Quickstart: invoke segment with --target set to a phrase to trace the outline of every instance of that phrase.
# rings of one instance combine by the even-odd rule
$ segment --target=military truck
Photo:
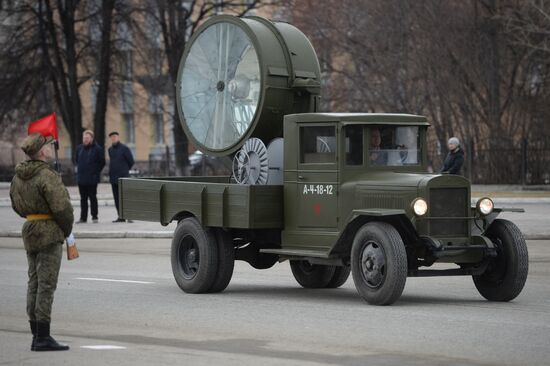
[[[123,218],[159,222],[164,225],[177,221],[171,251],[172,272],[179,287],[187,293],[211,293],[223,291],[231,280],[235,260],[244,260],[256,269],[266,269],[288,259],[295,280],[304,288],[336,288],[342,286],[351,274],[358,293],[370,304],[385,305],[394,303],[402,293],[407,277],[471,275],[480,295],[491,301],[509,301],[520,295],[528,274],[528,255],[526,243],[519,229],[511,222],[495,218],[503,209],[495,208],[492,199],[485,197],[471,205],[470,182],[462,176],[427,173],[427,120],[424,116],[405,114],[354,113],[318,113],[321,75],[315,51],[304,34],[290,24],[269,21],[259,17],[241,18],[218,16],[210,19],[194,33],[182,58],[176,87],[178,108],[183,127],[190,141],[206,154],[234,156],[232,176],[194,177],[125,178],[120,180],[120,205]]]

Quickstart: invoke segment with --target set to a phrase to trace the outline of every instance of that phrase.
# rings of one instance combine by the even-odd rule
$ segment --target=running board
[[[426,277],[447,276],[465,276],[480,275],[484,273],[486,269],[486,265],[478,268],[455,269],[437,270],[413,270],[408,272],[408,277]]]
[[[313,258],[332,259],[327,252],[322,252],[313,250],[291,249],[260,249],[260,253],[274,254],[282,256],[295,257],[308,257]]]

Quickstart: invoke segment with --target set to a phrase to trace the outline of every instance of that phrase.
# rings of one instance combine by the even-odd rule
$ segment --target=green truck
[[[495,208],[490,198],[481,198],[472,207],[470,182],[462,176],[428,173],[427,144],[428,121],[422,116],[406,114],[351,113],[318,113],[321,79],[319,64],[309,40],[295,27],[257,17],[243,18],[218,16],[210,19],[194,33],[182,58],[177,86],[178,108],[185,132],[192,143],[209,155],[233,155],[233,174],[222,177],[193,177],[125,178],[120,180],[120,203],[123,219],[159,221],[163,225],[178,222],[172,241],[171,258],[173,275],[180,288],[187,293],[223,292],[231,280],[235,260],[244,260],[256,269],[266,269],[287,259],[297,283],[306,288],[336,288],[343,285],[351,274],[358,293],[370,304],[385,305],[394,303],[403,291],[407,277],[469,275],[482,296],[491,301],[509,301],[520,295],[528,275],[528,255],[526,243],[519,229],[511,222],[495,218],[503,209]]]

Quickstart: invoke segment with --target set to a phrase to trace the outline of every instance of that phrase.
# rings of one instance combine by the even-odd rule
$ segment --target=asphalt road
[[[244,365],[475,365],[549,365],[550,359],[550,240],[529,241],[530,271],[527,284],[521,296],[511,303],[490,303],[481,298],[469,277],[439,278],[409,278],[402,299],[390,307],[369,306],[357,295],[351,279],[339,290],[304,290],[294,281],[287,262],[261,272],[244,263],[238,261],[232,282],[223,294],[193,295],[182,293],[171,276],[168,239],[83,239],[78,243],[82,258],[69,262],[64,259],[54,306],[52,329],[57,339],[71,345],[70,352],[38,353],[28,351],[31,339],[25,312],[26,260],[19,238],[0,238],[0,365]],[[90,349],[98,346],[118,349]]]

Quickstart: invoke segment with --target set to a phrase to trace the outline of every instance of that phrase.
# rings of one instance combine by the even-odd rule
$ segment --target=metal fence
[[[550,185],[550,148],[516,148],[514,149],[495,149],[479,150],[471,155],[466,148],[465,162],[462,173],[475,184],[508,184],[531,185]],[[190,175],[229,175],[231,170],[231,159],[227,157],[214,158],[202,157],[190,159],[191,163],[185,174]],[[139,177],[162,176],[172,176],[176,174],[174,159],[172,157],[168,162],[164,159],[137,161],[131,171],[131,175]],[[23,160],[21,156],[5,149],[0,149],[0,156],[5,159],[0,160],[0,181],[11,181],[14,174],[15,162]],[[68,185],[77,184],[73,165],[70,160],[60,160],[60,166],[64,183]],[[438,172],[441,168],[445,156],[436,156],[431,159],[433,170]],[[102,181],[108,182],[108,168],[103,170]]]
[[[550,185],[550,148],[515,148],[511,149],[489,149],[479,150],[472,154],[465,148],[465,159],[462,174],[475,184],[506,184],[529,185]],[[440,171],[445,156],[438,156],[431,159],[434,172]]]

